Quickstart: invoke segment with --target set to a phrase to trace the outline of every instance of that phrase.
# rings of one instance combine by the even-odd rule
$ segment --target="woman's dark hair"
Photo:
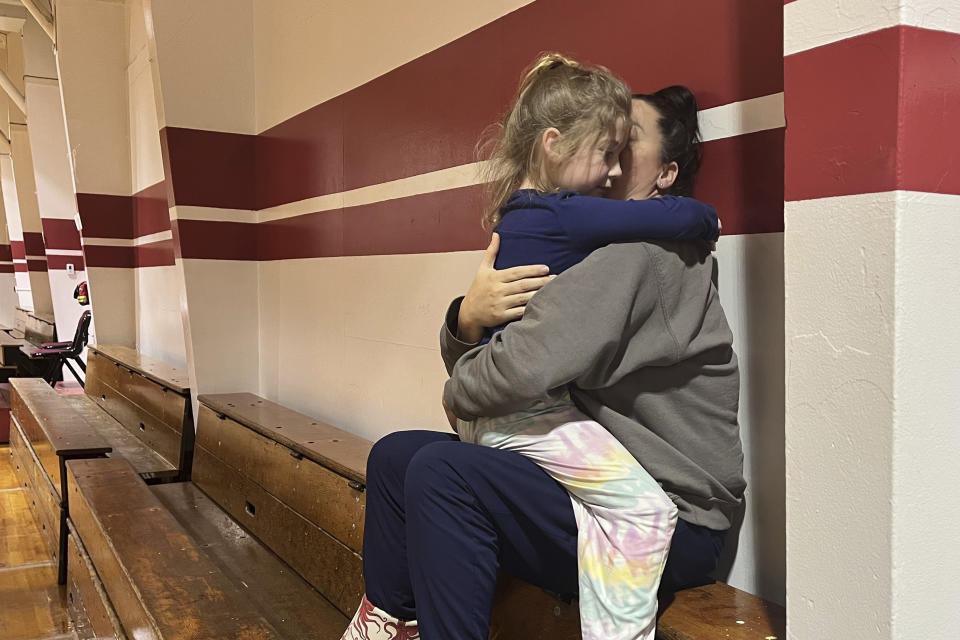
[[[700,134],[697,116],[697,103],[694,95],[686,86],[674,85],[660,90],[652,94],[634,94],[632,98],[644,101],[659,112],[658,125],[662,139],[662,163],[676,162],[678,166],[678,175],[671,187],[664,192],[671,195],[691,196],[693,192],[694,178],[701,164],[700,145]]]

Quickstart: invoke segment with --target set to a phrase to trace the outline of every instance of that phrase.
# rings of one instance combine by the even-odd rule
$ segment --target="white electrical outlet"
[[[74,264],[70,263],[66,263],[66,272],[68,276],[74,276],[75,274],[75,269]]]

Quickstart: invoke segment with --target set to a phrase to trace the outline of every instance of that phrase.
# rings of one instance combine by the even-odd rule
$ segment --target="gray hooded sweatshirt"
[[[608,429],[658,482],[678,506],[681,519],[717,530],[727,529],[744,493],[743,456],[738,424],[739,373],[730,330],[714,284],[715,260],[701,243],[638,243],[614,244],[598,250],[542,288],[527,305],[523,320],[511,323],[483,346],[464,343],[455,337],[461,298],[451,304],[441,336],[441,351],[450,376],[443,395],[452,412],[463,420],[507,415],[567,388],[582,411]]]

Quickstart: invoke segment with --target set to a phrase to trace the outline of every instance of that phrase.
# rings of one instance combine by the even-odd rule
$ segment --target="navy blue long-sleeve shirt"
[[[546,264],[552,274],[558,274],[584,260],[592,251],[612,243],[646,240],[695,240],[714,241],[718,235],[718,214],[712,206],[688,197],[666,196],[641,200],[615,200],[581,195],[575,191],[544,193],[529,189],[515,191],[502,210],[502,218],[495,231],[500,235],[500,248],[494,267],[499,270],[528,264]],[[505,325],[486,330],[484,342]]]
[[[594,250],[611,243],[647,240],[715,240],[718,235],[718,217],[714,207],[691,198],[673,196],[623,201],[579,195],[576,191],[546,193],[526,189],[516,191],[502,209],[502,218],[496,230],[500,237],[500,249],[494,266],[499,269],[532,264],[546,264],[552,274],[558,274],[583,260]]]

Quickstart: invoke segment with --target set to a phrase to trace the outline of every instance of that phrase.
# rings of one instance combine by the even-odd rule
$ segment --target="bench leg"
[[[65,585],[67,580],[68,528],[67,520],[68,516],[68,500],[66,462],[66,458],[60,455],[59,462],[61,485],[60,489],[61,493],[60,525],[58,559],[58,585]]]

